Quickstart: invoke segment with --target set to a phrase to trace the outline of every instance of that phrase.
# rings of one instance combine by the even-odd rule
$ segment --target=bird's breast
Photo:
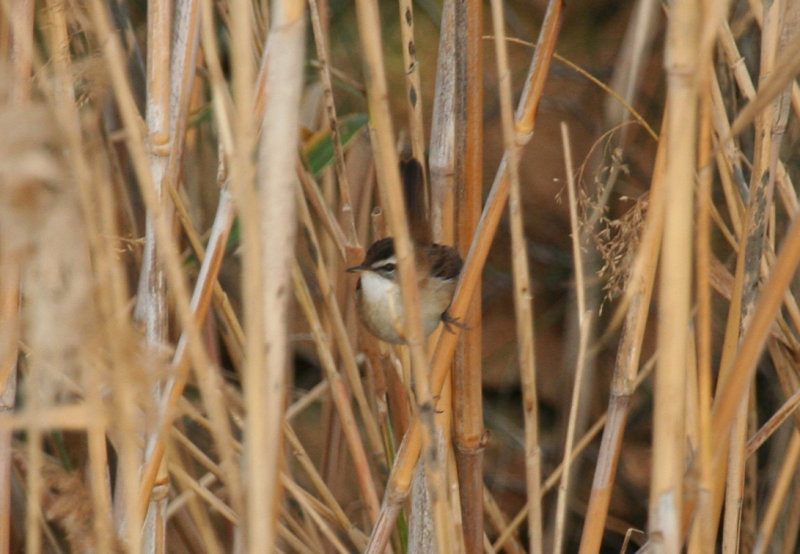
[[[362,320],[369,330],[380,339],[392,343],[406,343],[403,337],[405,326],[404,313],[399,284],[372,272],[364,272],[361,277],[358,294],[358,309]],[[440,323],[442,315],[450,304],[455,286],[455,280],[424,279],[419,282],[420,290],[420,310],[425,337],[430,335]]]

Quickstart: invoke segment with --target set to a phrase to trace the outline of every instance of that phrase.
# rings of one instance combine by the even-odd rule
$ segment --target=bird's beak
[[[366,269],[366,265],[360,264],[362,265],[353,266],[346,269],[345,271],[349,273],[358,273]]]

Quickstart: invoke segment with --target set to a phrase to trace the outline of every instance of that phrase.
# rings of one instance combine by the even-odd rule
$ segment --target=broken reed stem
[[[563,550],[563,544],[566,527],[566,514],[572,464],[577,455],[573,452],[573,446],[577,415],[580,402],[580,386],[583,382],[584,371],[587,347],[591,325],[591,313],[586,313],[583,318],[583,322],[580,326],[579,349],[576,364],[575,380],[573,387],[567,431],[565,440],[564,455],[561,465],[564,469],[561,474],[561,478],[559,482],[555,524],[553,552],[560,554]]]
[[[508,172],[510,183],[509,208],[512,244],[512,265],[514,276],[514,299],[517,330],[517,345],[524,406],[526,488],[529,501],[528,522],[528,546],[531,553],[538,554],[543,552],[542,506],[541,501],[541,458],[538,434],[538,396],[536,386],[536,371],[533,296],[525,237],[519,177],[519,148],[516,143],[512,106],[512,86],[505,35],[503,11],[500,0],[492,0],[491,4],[497,63],[504,145],[508,154]]]

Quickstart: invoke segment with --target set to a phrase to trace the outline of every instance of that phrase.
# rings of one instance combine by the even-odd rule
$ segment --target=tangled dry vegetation
[[[796,299],[800,241],[796,187],[800,108],[800,4],[784,0],[639,2],[623,7],[600,1],[531,3],[511,1],[355,2],[354,6],[320,0],[121,1],[0,0],[0,546],[4,552],[633,552],[796,552],[800,527],[800,418],[800,311]],[[342,270],[360,262],[366,245],[379,236],[394,236],[406,312],[419,311],[398,163],[402,149],[427,164],[428,216],[435,241],[458,245],[466,264],[449,314],[464,323],[436,332],[426,345],[417,320],[408,320],[409,347],[382,344],[360,327],[354,308],[354,280]]]

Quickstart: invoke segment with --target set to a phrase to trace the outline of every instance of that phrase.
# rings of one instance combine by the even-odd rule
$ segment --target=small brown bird
[[[389,237],[377,241],[370,246],[361,264],[347,269],[347,271],[361,273],[356,290],[357,308],[362,321],[372,334],[384,341],[401,345],[406,342],[404,337],[405,323],[402,298],[398,282],[397,263],[393,239]],[[462,260],[454,247],[437,244],[415,244],[415,260],[420,299],[420,309],[424,333],[427,337],[434,331],[440,322],[454,323],[447,313],[462,266]]]

